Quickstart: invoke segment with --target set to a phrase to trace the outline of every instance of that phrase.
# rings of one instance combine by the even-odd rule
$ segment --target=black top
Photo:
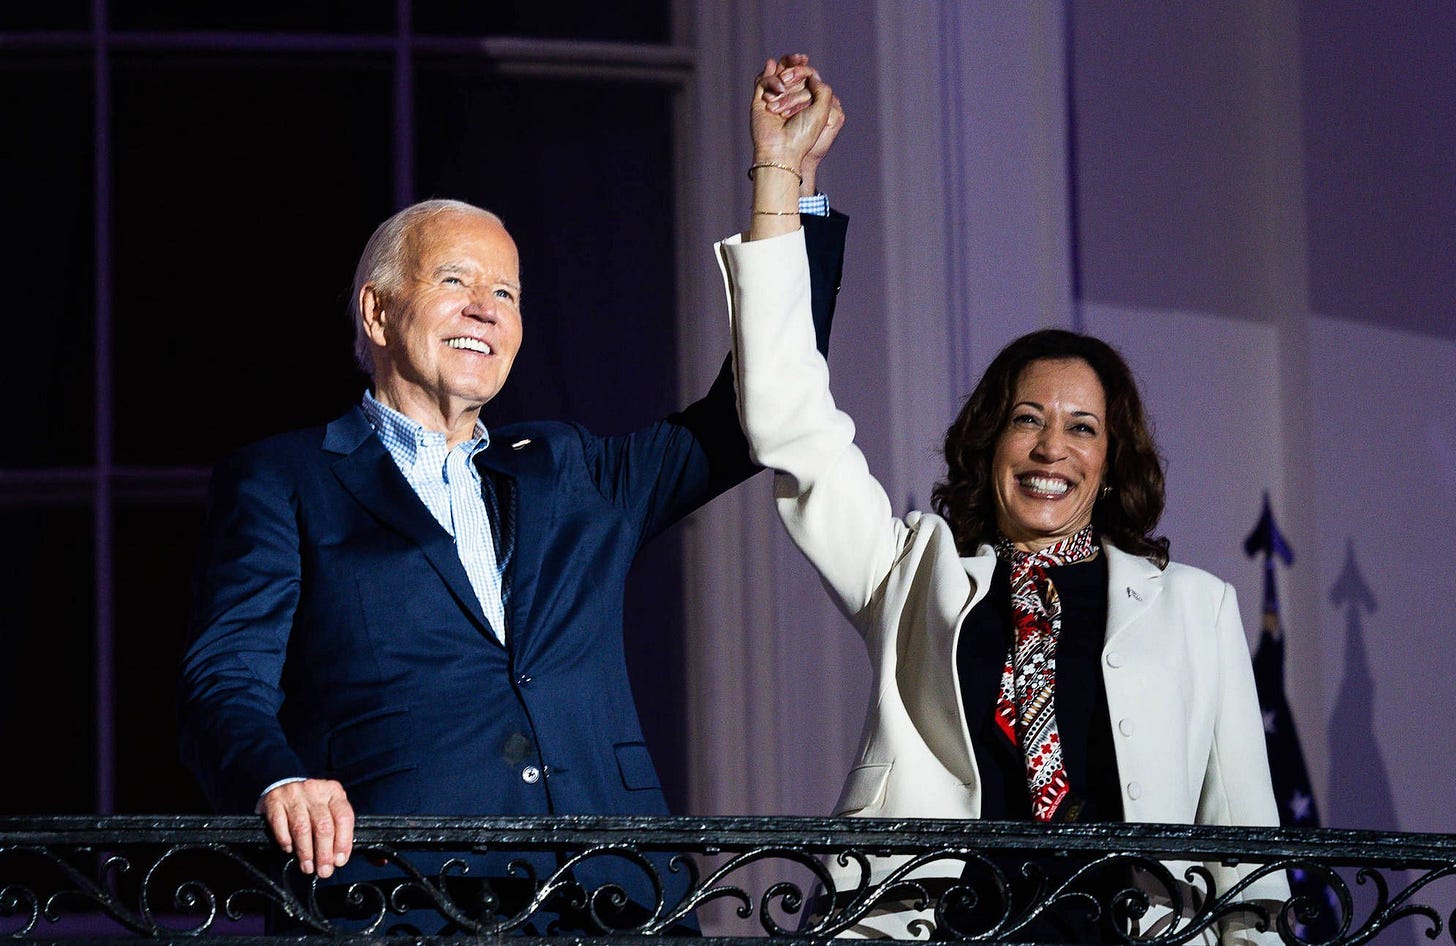
[[[1106,631],[1108,573],[1105,554],[1088,561],[1047,570],[1060,598],[1062,610],[1055,683],[1055,706],[1065,765],[1072,793],[1084,803],[1080,821],[1122,821],[1123,813],[1106,692],[1099,661]],[[968,614],[961,629],[957,652],[958,671],[971,740],[982,783],[982,819],[1031,821],[1031,807],[1021,750],[997,726],[994,718],[1003,667],[1013,634],[1009,563],[998,560],[988,593]]]

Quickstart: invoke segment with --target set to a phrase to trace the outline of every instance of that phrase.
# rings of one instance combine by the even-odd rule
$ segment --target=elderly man
[[[253,445],[218,465],[195,591],[194,638],[182,668],[180,713],[182,754],[220,811],[261,812],[281,848],[296,855],[301,870],[327,877],[350,859],[354,814],[666,814],[665,802],[630,695],[622,641],[623,588],[629,567],[644,542],[753,472],[738,424],[728,363],[704,399],[627,437],[598,437],[571,423],[525,423],[486,431],[478,412],[504,385],[524,334],[516,244],[495,215],[456,201],[427,201],[397,213],[373,234],[360,260],[354,290],[358,356],[374,382],[357,407],[324,428],[294,432]],[[821,338],[827,329],[841,264],[845,219],[807,216]],[[803,107],[806,58],[786,56],[773,95],[780,109]],[[814,171],[836,133],[837,121],[801,168],[806,196],[814,194]],[[586,886],[602,881],[586,866],[576,876]]]

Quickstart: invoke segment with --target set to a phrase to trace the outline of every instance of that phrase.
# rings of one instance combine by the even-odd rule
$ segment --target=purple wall
[[[1306,185],[1312,305],[1324,314],[1456,339],[1456,4],[1440,0],[1389,3],[1331,3],[1303,0],[1301,10]]]

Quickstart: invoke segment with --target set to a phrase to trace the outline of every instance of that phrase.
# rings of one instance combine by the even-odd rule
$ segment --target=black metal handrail
[[[120,939],[249,941],[269,930],[310,939],[352,942],[403,929],[418,938],[569,935],[574,941],[635,942],[691,929],[716,906],[724,918],[705,922],[713,942],[827,939],[884,914],[904,919],[900,935],[991,942],[1045,941],[1052,930],[1079,929],[1108,941],[1179,944],[1207,938],[1236,920],[1266,930],[1271,941],[1357,946],[1412,916],[1430,939],[1456,943],[1456,836],[1318,829],[1197,827],[1147,824],[1038,825],[1002,822],[800,818],[639,818],[582,816],[443,819],[360,817],[356,829],[354,862],[336,883],[317,883],[274,849],[256,817],[116,816],[0,818],[0,940],[114,942]],[[1299,871],[1296,894],[1282,903],[1244,901],[1261,880]],[[1224,891],[1207,865],[1245,865],[1239,881]],[[1151,930],[1145,920],[1166,914]]]

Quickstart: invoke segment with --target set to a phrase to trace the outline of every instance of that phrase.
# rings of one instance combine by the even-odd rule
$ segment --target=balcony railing
[[[1258,829],[1117,824],[1037,826],[1019,823],[797,818],[636,818],[570,817],[462,819],[359,818],[352,864],[341,882],[322,883],[300,876],[295,863],[274,851],[256,818],[119,816],[0,818],[0,937],[27,942],[137,939],[242,942],[272,931],[310,940],[357,941],[400,929],[430,937],[570,936],[574,942],[636,942],[701,928],[715,944],[832,938],[895,904],[934,924],[937,937],[1003,944],[1046,939],[1046,929],[1086,928],[1104,941],[1173,944],[1202,941],[1234,917],[1257,923],[1287,943],[1318,941],[1341,945],[1367,943],[1399,921],[1415,925],[1432,941],[1456,942],[1456,836],[1330,830]],[[1286,871],[1301,871],[1295,894],[1283,904],[1249,904],[1243,894],[1259,878]],[[1215,889],[1209,863],[1259,865],[1228,890]],[[1158,908],[1171,909],[1172,921],[1147,932],[1128,932]],[[931,929],[921,922],[906,934],[923,937]]]

